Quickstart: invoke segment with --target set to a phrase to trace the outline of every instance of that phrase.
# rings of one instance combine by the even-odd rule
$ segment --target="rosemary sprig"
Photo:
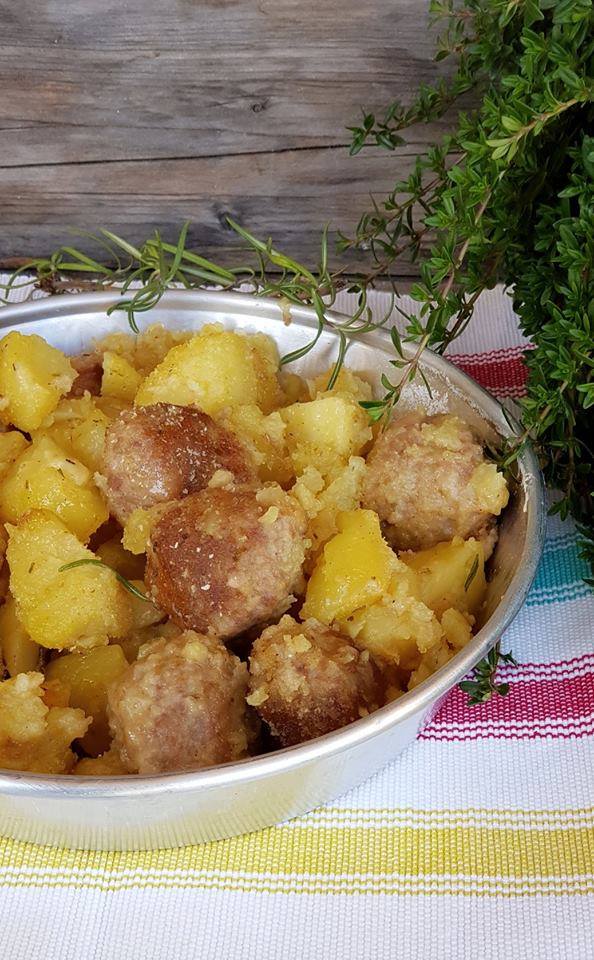
[[[487,702],[493,694],[504,696],[508,694],[510,687],[506,682],[496,683],[497,668],[500,663],[510,664],[516,666],[518,665],[511,652],[502,654],[498,641],[489,654],[473,668],[473,680],[466,680],[459,683],[460,690],[469,695],[468,704],[474,706]]]
[[[140,590],[130,581],[113,568],[99,559],[95,558],[85,558],[67,563],[58,568],[58,572],[64,572],[85,565],[92,565],[104,568],[112,572],[118,581],[124,588],[129,593],[136,598],[146,602],[153,603],[152,598]]]

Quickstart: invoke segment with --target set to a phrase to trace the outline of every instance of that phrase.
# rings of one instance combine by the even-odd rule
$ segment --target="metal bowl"
[[[526,447],[519,460],[519,477],[501,525],[499,541],[492,562],[483,624],[467,647],[417,688],[372,715],[314,741],[244,761],[195,772],[153,776],[92,778],[0,772],[0,833],[21,840],[91,849],[132,849],[163,848],[227,837],[262,828],[305,812],[336,797],[363,781],[409,745],[440,705],[445,695],[493,646],[523,604],[541,554],[545,511],[542,480],[534,453]],[[150,313],[138,315],[143,325],[160,322],[171,328],[198,328],[207,322],[220,322],[226,327],[270,333],[285,353],[309,342],[318,326],[313,312],[306,308],[291,308],[292,323],[286,325],[279,302],[247,295],[173,290]],[[119,298],[114,291],[39,300],[1,310],[2,335],[12,329],[38,334],[73,355],[107,332],[128,329],[123,313],[107,316],[106,309]],[[405,389],[401,406],[421,407],[432,413],[449,410],[463,417],[487,441],[512,432],[500,405],[475,382],[443,358],[426,351],[422,364],[432,395],[419,379]],[[377,331],[360,337],[349,348],[347,364],[364,373],[379,391],[382,371],[393,375],[393,349],[387,332]],[[336,334],[327,329],[314,348],[294,369],[307,375],[328,368],[337,347]]]

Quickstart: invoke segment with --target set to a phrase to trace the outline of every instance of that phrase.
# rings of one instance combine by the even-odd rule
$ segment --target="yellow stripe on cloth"
[[[367,825],[346,827],[300,826],[273,828],[243,837],[175,850],[119,853],[59,850],[6,840],[0,841],[0,884],[7,886],[72,886],[110,891],[134,888],[191,888],[298,893],[451,893],[516,896],[594,892],[594,827],[523,830],[492,827],[376,827]]]

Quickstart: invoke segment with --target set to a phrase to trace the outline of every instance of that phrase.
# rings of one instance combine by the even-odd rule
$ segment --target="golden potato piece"
[[[417,596],[440,617],[451,606],[463,613],[476,614],[485,599],[486,583],[484,568],[484,552],[482,544],[473,538],[466,541],[456,536],[451,542],[441,543],[431,548],[414,553],[404,552],[400,554],[400,559],[417,573]]]
[[[371,439],[372,434],[367,414],[351,396],[329,392],[309,402],[292,404],[279,412],[286,425],[286,442],[297,476],[308,467],[314,467],[324,476],[348,461],[350,457],[360,454]]]
[[[326,544],[307,585],[305,601],[301,613],[304,619],[313,618],[325,624],[344,620],[360,607],[369,606],[386,592],[393,572],[398,562],[396,556],[382,537],[377,515],[369,510],[352,510],[339,515],[337,519],[338,533]]]
[[[339,469],[335,474],[325,478],[314,467],[308,467],[297,480],[291,489],[291,493],[302,506],[308,519],[307,537],[309,544],[305,568],[307,572],[311,572],[325,543],[338,533],[338,518],[341,513],[358,509],[360,505],[362,485],[366,462],[360,457],[351,457],[347,464]]]
[[[106,437],[102,473],[105,477],[105,491],[111,511],[123,524],[135,509],[147,509],[158,503],[177,499],[204,488],[218,470],[228,471],[241,483],[255,478],[255,468],[247,452],[235,435],[213,421],[211,417],[195,407],[158,403],[125,412],[109,426]]]
[[[378,661],[394,664],[406,670],[413,670],[419,663],[420,655],[441,642],[442,630],[433,612],[409,593],[407,583],[396,585],[396,576],[387,593],[372,605],[360,608],[340,624],[342,630],[359,648],[368,650]]]
[[[256,404],[246,404],[241,406],[233,407],[226,411],[222,421],[225,427],[238,437],[250,453],[252,460],[256,467],[258,478],[264,482],[275,482],[286,488],[295,475],[285,442],[285,424],[280,413],[276,411],[265,415]]]
[[[61,396],[68,393],[76,377],[76,373],[66,356],[37,335],[26,335],[13,331],[0,340],[0,419],[7,424],[12,424],[20,430],[27,432],[37,429],[45,418],[55,409]]]
[[[64,451],[66,455],[84,464],[92,473],[100,469],[106,432],[110,420],[98,407],[94,399],[88,395],[81,397],[67,397],[61,400],[55,410],[44,422],[41,428],[33,433],[33,441],[47,436]]]
[[[11,679],[0,683],[0,767],[22,771],[55,774],[68,773],[76,761],[70,746],[73,740],[84,736],[90,722],[81,710],[61,706],[49,707],[44,701],[44,679],[41,673],[22,673]]]
[[[284,402],[277,376],[278,356],[274,343],[262,334],[248,335],[229,331],[213,325],[205,327],[200,333],[186,342],[172,348],[158,366],[149,374],[141,385],[136,398],[136,405],[143,406],[162,402],[180,405],[195,405],[212,416],[224,408],[245,404],[256,404],[267,414]]]
[[[146,579],[156,603],[180,626],[202,632],[212,632],[224,638],[233,637],[255,625],[274,619],[289,608],[295,591],[301,586],[304,549],[305,518],[299,505],[276,485],[259,490],[249,485],[228,488],[211,488],[192,495],[172,505],[153,528],[148,550]]]
[[[143,379],[141,375],[127,359],[111,351],[106,351],[103,356],[103,368],[101,386],[101,392],[103,396],[108,396],[128,403],[132,403]]]
[[[121,758],[117,750],[112,747],[100,756],[96,757],[85,757],[78,761],[71,771],[72,774],[78,776],[123,776],[128,774],[128,770]]]
[[[8,526],[9,538],[7,557],[10,569],[10,585],[16,604],[17,615],[31,638],[42,646],[57,649],[84,649],[104,644],[109,637],[117,638],[126,634],[133,624],[129,596],[111,571],[105,568],[87,564],[61,571],[61,567],[72,562],[95,558],[92,552],[84,547],[56,516],[45,511],[32,511],[15,526]]]
[[[368,714],[380,706],[383,699],[383,686],[380,675],[365,652],[361,652],[344,637],[314,620],[298,623],[291,616],[284,616],[279,623],[266,629],[254,643],[249,661],[250,691],[247,702],[254,706],[282,746],[289,746],[326,734]]]
[[[121,647],[117,645],[109,645],[95,648],[83,653],[71,653],[52,660],[46,667],[45,676],[47,681],[58,680],[70,691],[69,703],[73,707],[80,708],[86,716],[92,718],[92,723],[80,742],[86,753],[96,757],[104,753],[109,747],[111,740],[107,718],[107,691],[110,685],[120,678],[127,668],[128,663]]]
[[[95,551],[97,557],[127,580],[143,580],[145,569],[145,556],[136,555],[125,549],[119,536],[116,535],[100,544]]]
[[[8,596],[5,602],[0,608],[0,649],[4,663],[9,675],[13,677],[20,673],[25,673],[39,670],[41,661],[41,647],[31,639],[18,618],[16,611],[16,605],[13,597]]]
[[[158,641],[148,647],[137,661],[131,665],[108,691],[108,712],[115,745],[129,771],[133,773],[152,774],[175,770],[196,769],[240,759],[248,755],[257,728],[245,699],[248,678],[246,665],[228,651],[218,639],[188,631],[175,639]]]
[[[507,483],[495,466],[485,461],[482,447],[466,424],[452,415],[424,416],[418,413],[411,413],[392,421],[387,430],[379,436],[367,458],[367,468],[363,494],[363,505],[376,511],[385,525],[385,534],[397,550],[422,550],[459,535],[464,539],[474,537],[483,541],[487,557],[494,544],[494,517],[500,513],[508,499]]]
[[[10,430],[0,434],[0,477],[4,476],[12,464],[24,451],[28,447],[28,442],[25,436],[17,430]]]
[[[42,437],[29,446],[12,464],[0,482],[0,519],[14,523],[32,509],[46,509],[57,515],[82,542],[87,541],[92,533],[107,520],[109,513],[102,497],[92,480],[89,470],[80,462],[71,458],[48,437]]]

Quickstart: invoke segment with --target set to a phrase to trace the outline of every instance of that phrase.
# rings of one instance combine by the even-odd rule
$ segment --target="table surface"
[[[225,260],[234,259],[226,214],[260,235],[271,235],[295,257],[315,263],[321,229],[325,221],[349,230],[369,204],[369,193],[383,196],[445,124],[413,130],[408,144],[395,155],[375,148],[350,159],[347,126],[359,122],[361,107],[381,111],[395,97],[410,102],[420,82],[434,79],[442,68],[434,64],[425,0],[220,0],[173,0],[131,0],[125,2],[23,0],[3,7],[0,41],[0,266],[14,257],[46,254],[64,242],[73,243],[69,227],[93,230],[105,225],[137,243],[158,227],[171,239],[187,217],[194,221],[189,240],[209,255]],[[404,276],[415,269],[405,262],[399,268]]]

